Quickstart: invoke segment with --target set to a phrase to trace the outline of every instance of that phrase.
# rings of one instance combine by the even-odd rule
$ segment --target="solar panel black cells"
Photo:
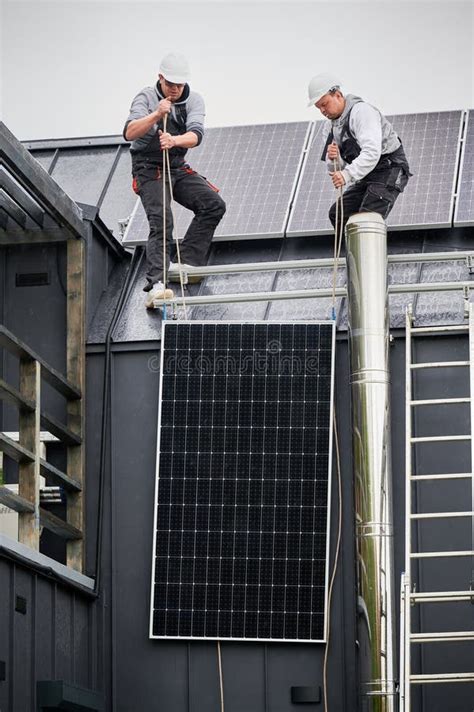
[[[401,229],[411,227],[449,227],[452,221],[454,185],[457,165],[462,113],[458,111],[448,111],[392,116],[388,117],[402,140],[413,176],[404,192],[399,197],[387,220],[387,227],[394,229]],[[324,146],[326,133],[323,122],[316,122],[311,147],[308,152],[290,218],[287,234],[293,236],[331,233],[332,229],[328,216],[329,208],[336,198],[336,191],[332,188],[325,163],[320,160]]]
[[[319,121],[314,124],[309,150],[306,156],[289,222],[287,233],[290,236],[310,235],[315,234],[326,234],[333,231],[331,224],[328,217],[328,212],[337,195],[331,184],[325,162],[321,161],[321,157],[327,136],[325,122]]]
[[[227,207],[226,212],[214,235],[217,240],[259,237],[283,237],[290,204],[310,125],[306,121],[286,124],[272,124],[209,129],[202,144],[188,153],[187,157],[192,167],[218,187]],[[145,244],[148,237],[148,224],[141,203],[138,201],[123,242],[129,245]],[[175,203],[173,207],[175,218],[175,237],[182,238],[193,217],[192,213]]]
[[[388,117],[402,141],[413,174],[404,192],[398,199],[387,220],[387,227],[392,228],[419,227],[450,227],[452,222],[454,189],[458,160],[462,112],[458,111],[446,111],[392,116]]]
[[[326,615],[329,483],[330,479],[334,325],[330,323],[254,323],[166,322],[164,326],[157,466],[157,490],[150,629],[152,638],[206,638],[259,640],[324,641]]]
[[[469,110],[467,117],[467,122],[462,157],[461,169],[458,192],[454,223],[456,226],[469,225],[474,225],[474,110]]]

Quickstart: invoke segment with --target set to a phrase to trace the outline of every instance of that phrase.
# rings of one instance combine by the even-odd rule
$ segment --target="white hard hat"
[[[308,107],[312,106],[322,98],[327,93],[332,89],[340,87],[340,80],[335,76],[329,73],[323,73],[313,77],[310,81],[308,87],[308,94],[309,100]]]
[[[189,63],[183,55],[176,53],[168,53],[162,60],[160,65],[159,72],[164,78],[170,82],[178,84],[184,84],[188,82],[190,73]]]

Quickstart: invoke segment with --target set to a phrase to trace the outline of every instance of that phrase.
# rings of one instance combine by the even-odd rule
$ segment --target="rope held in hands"
[[[333,281],[332,288],[332,319],[336,322],[336,285],[340,254],[342,245],[343,235],[344,213],[342,197],[343,193],[342,186],[338,188],[338,195],[336,199],[335,237],[334,246]],[[333,159],[334,172],[339,172],[339,158]]]
[[[170,210],[172,210],[171,203],[174,199],[173,194],[169,154],[169,149],[163,149],[163,174],[162,178],[163,182],[163,277],[164,291],[166,291],[167,275],[167,256],[166,241],[167,237],[166,230],[166,182],[168,179],[170,198]],[[187,310],[185,300],[184,285],[179,241],[176,237],[176,249],[177,255],[179,276],[184,313],[184,320],[187,320]],[[163,121],[163,132],[166,133],[167,125],[167,114],[165,114]],[[163,306],[163,319],[166,320],[166,302]]]

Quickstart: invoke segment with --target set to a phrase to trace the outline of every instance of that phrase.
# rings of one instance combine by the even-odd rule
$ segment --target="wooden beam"
[[[64,443],[71,445],[80,445],[81,441],[81,437],[58,421],[58,420],[49,414],[43,412],[41,415],[41,423],[43,427]]]
[[[22,497],[14,493],[8,488],[4,486],[0,486],[0,503],[19,513],[34,513],[35,510],[34,505]]]
[[[68,446],[67,455],[67,475],[74,478],[81,484],[82,492],[67,492],[67,520],[70,525],[85,533],[84,509],[85,497],[85,456],[84,437],[85,427],[84,418],[85,414],[84,401],[85,375],[85,245],[82,240],[78,241],[68,241],[67,248],[67,378],[82,395],[82,399],[69,400],[67,408],[68,417],[67,428],[83,440],[81,444]],[[84,539],[67,542],[67,563],[71,567],[81,572],[85,565]]]
[[[29,399],[25,398],[19,391],[1,378],[0,379],[0,399],[8,401],[11,404],[27,412],[33,412],[35,408],[35,403]]]
[[[64,520],[58,517],[47,510],[40,508],[40,524],[44,527],[58,536],[68,541],[74,541],[78,542],[82,540],[82,532]]]
[[[40,364],[36,361],[20,359],[20,392],[23,397],[35,403],[35,410],[31,412],[19,412],[19,435],[20,445],[29,450],[34,456],[33,462],[25,462],[19,463],[19,496],[28,501],[34,507],[33,512],[24,512],[19,514],[19,542],[26,545],[35,550],[39,550],[40,532],[39,512],[40,490],[40,405],[41,372]]]
[[[25,230],[13,229],[6,229],[5,232],[0,232],[0,246],[9,246],[39,244],[65,242],[68,238],[68,232],[63,228],[48,228],[43,230],[37,229],[29,229]],[[0,227],[5,229],[8,225],[0,223]]]
[[[10,196],[6,194],[4,190],[0,187],[0,206],[4,212],[6,212],[20,227],[25,227],[28,216],[26,212],[12,200]]]
[[[3,163],[25,189],[30,192],[59,223],[69,228],[72,233],[79,237],[86,237],[86,229],[82,221],[81,213],[74,202],[59,186],[54,180],[30,154],[8,129],[4,123],[0,121],[0,163]]]
[[[10,173],[0,166],[0,185],[3,189],[18,206],[29,215],[32,220],[41,228],[43,225],[45,212],[32,198],[27,192],[23,190],[17,182],[13,178]]]
[[[79,482],[58,469],[43,459],[40,459],[40,471],[41,475],[51,481],[54,485],[62,487],[67,490],[74,491],[81,491],[81,486]]]
[[[0,228],[4,230],[7,226],[8,222],[8,215],[0,206]]]
[[[70,399],[79,399],[82,393],[71,383],[55,369],[49,365],[31,349],[4,326],[0,323],[0,345],[19,358],[25,360],[29,359],[38,361],[41,367],[41,378],[66,397]]]
[[[24,462],[33,462],[35,458],[33,453],[16,442],[3,433],[0,433],[0,450],[13,460],[19,463]]]

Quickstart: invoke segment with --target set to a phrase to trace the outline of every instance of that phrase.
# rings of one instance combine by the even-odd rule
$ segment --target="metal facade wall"
[[[113,357],[111,428],[112,475],[107,505],[112,517],[106,517],[105,529],[110,527],[111,547],[106,546],[105,571],[111,571],[110,590],[114,637],[111,665],[113,712],[129,712],[147,707],[154,700],[157,707],[172,712],[206,712],[219,709],[219,684],[215,643],[158,641],[148,640],[148,614],[150,585],[158,380],[158,347],[148,350],[114,352]],[[347,346],[344,340],[337,345],[336,368],[336,402],[343,477],[343,540],[340,566],[334,591],[329,669],[329,711],[352,712],[357,706],[356,680],[357,652],[355,640],[356,603],[355,596],[351,448]],[[323,646],[290,644],[251,644],[230,642],[222,646],[226,712],[289,712],[295,709],[290,700],[291,685],[322,685]],[[405,377],[404,338],[396,338],[391,350],[392,420],[396,586],[398,592],[404,553],[404,441]],[[450,689],[443,686],[424,690],[417,708],[422,712],[445,712],[455,699],[457,712],[472,712],[472,689],[458,684]],[[425,340],[423,359],[450,358],[467,346],[465,337]],[[444,609],[443,627],[447,630],[462,627],[459,616],[473,615],[467,603],[463,612]],[[447,648],[439,647],[423,658],[423,665],[443,669]],[[436,630],[440,620],[440,609],[431,608],[424,611],[426,627]],[[459,492],[454,486],[443,492],[444,508],[456,507]],[[450,648],[452,665],[463,665],[468,649],[459,646]],[[440,432],[448,428],[451,416],[438,410],[433,421]],[[337,515],[335,485],[333,489],[331,542],[334,550]],[[449,386],[459,390],[461,374],[453,368]],[[439,571],[440,587],[447,586],[453,571]],[[425,526],[424,537],[434,537],[439,525],[435,522]],[[459,413],[458,428],[468,427],[467,416]],[[460,535],[461,522],[450,529],[453,540]],[[431,383],[418,397],[428,397],[437,384]],[[435,467],[437,454],[431,453],[425,467]],[[453,447],[446,445],[445,458],[456,457]],[[316,705],[306,705],[305,710],[321,709]],[[436,509],[437,503],[433,500],[426,505]],[[399,615],[399,603],[397,598],[397,622]]]
[[[102,615],[100,602],[94,603],[82,594],[33,572],[34,571],[1,556],[0,563],[0,658],[6,665],[6,680],[0,683],[0,711],[5,712],[28,712],[36,709],[36,681],[60,679],[79,686],[96,690],[102,690]],[[26,613],[15,611],[17,596],[26,599]]]
[[[112,574],[110,603],[115,627],[113,651],[114,712],[129,712],[150,707],[150,701],[156,700],[156,708],[174,712],[208,712],[219,709],[219,683],[215,642],[149,641],[148,626],[153,530],[153,511],[157,415],[159,350],[114,352],[111,415],[111,438],[112,468],[111,489],[107,488],[112,516],[110,531],[112,546],[109,552]],[[322,685],[323,645],[278,643],[270,644],[229,643],[222,645],[226,712],[289,712],[295,708],[290,699],[290,686]],[[355,616],[352,487],[347,455],[351,448],[348,403],[346,346],[342,343],[338,349],[337,397],[339,402],[345,508],[342,562],[336,582],[333,607],[333,624],[329,670],[330,685],[329,698],[333,709],[353,712],[355,701]],[[332,522],[337,520],[336,499],[333,495]],[[334,549],[336,533],[333,525],[331,540]],[[89,418],[94,418],[92,405],[89,400]],[[99,360],[99,356],[90,356],[88,361]],[[307,705],[307,710],[316,709],[315,705]]]

